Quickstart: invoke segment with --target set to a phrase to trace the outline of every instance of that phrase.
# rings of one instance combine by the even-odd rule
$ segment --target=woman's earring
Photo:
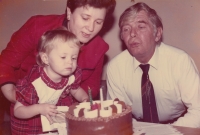
[[[71,11],[70,8],[67,7],[67,20],[70,20]]]
[[[70,19],[69,15],[67,18],[68,22]]]

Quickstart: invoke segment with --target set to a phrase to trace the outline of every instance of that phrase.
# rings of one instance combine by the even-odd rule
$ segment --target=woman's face
[[[96,8],[88,6],[83,6],[85,7],[80,7],[75,9],[73,13],[72,14],[69,8],[67,8],[67,19],[69,20],[68,29],[73,33],[76,35],[80,42],[85,43],[86,43],[92,39],[93,37],[97,35],[97,34],[101,29],[103,25],[106,14],[106,9],[104,8]]]

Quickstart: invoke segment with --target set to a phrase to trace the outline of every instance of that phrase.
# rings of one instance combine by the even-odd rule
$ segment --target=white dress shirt
[[[193,60],[188,54],[181,50],[171,46],[166,45],[162,42],[161,45],[156,47],[154,54],[148,63],[150,63],[149,76],[154,88],[155,98],[159,117],[159,121],[166,121],[171,120],[178,117],[186,110],[188,111],[184,116],[179,118],[173,125],[191,127],[200,127],[200,80],[198,71]],[[142,71],[139,66],[141,63],[136,60],[127,50],[125,50],[110,61],[107,67],[107,85],[108,91],[107,98],[118,98],[128,104],[132,106],[132,112],[135,118],[139,119],[143,118],[142,106],[141,89],[141,83]]]

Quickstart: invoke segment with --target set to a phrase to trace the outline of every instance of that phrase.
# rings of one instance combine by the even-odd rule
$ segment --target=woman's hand
[[[16,96],[15,85],[13,84],[6,84],[2,86],[1,89],[3,94],[10,102],[15,103],[16,101]]]

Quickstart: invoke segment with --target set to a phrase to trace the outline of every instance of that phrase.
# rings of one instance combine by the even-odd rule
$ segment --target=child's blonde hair
[[[37,64],[41,66],[45,66],[46,65],[42,60],[40,56],[41,53],[49,53],[54,47],[55,46],[54,41],[57,40],[62,40],[64,42],[73,42],[75,46],[79,47],[80,49],[81,45],[79,41],[74,34],[70,32],[64,27],[59,27],[59,28],[52,30],[50,30],[44,33],[41,37],[38,44],[36,60]]]

